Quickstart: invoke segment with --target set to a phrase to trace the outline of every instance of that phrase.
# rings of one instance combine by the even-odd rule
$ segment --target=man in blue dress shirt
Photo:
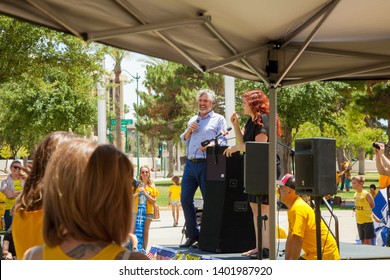
[[[198,241],[199,235],[199,229],[196,222],[196,212],[194,204],[194,195],[199,185],[203,198],[205,197],[206,174],[206,151],[207,147],[215,144],[212,140],[207,146],[202,147],[201,143],[214,138],[221,133],[225,132],[227,128],[226,119],[221,115],[214,112],[213,109],[216,97],[215,92],[209,89],[199,90],[197,97],[199,113],[189,120],[186,131],[180,137],[182,141],[187,147],[187,160],[182,179],[181,202],[184,214],[186,227],[188,238],[184,244],[180,245],[181,248],[189,247]],[[227,141],[226,137],[222,136],[217,139],[219,145],[226,145]]]

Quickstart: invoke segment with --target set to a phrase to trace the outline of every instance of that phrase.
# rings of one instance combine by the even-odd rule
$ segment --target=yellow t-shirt
[[[97,254],[91,258],[89,259],[92,260],[115,260],[118,254],[126,249],[116,244],[109,244],[104,248]],[[43,248],[43,260],[74,260],[74,259],[65,254],[60,247],[60,246],[51,247],[44,245]]]
[[[378,187],[379,189],[383,189],[387,188],[390,184],[390,176],[382,175],[380,175],[378,183]]]
[[[361,224],[373,222],[372,217],[372,209],[369,203],[366,198],[368,194],[369,193],[365,190],[361,191],[363,192],[356,192],[354,196],[356,219],[357,224]]]
[[[5,198],[5,210],[10,210],[14,204],[15,202],[15,198],[9,199],[6,196]],[[14,180],[14,190],[16,191],[23,190],[23,187],[20,180]]]
[[[159,192],[157,188],[153,185],[151,186],[149,185],[145,187],[146,192],[151,196],[153,197],[157,197],[159,196]],[[133,213],[137,213],[138,210],[139,188],[138,186],[135,190],[135,194],[137,194],[135,197],[133,205]],[[154,212],[154,208],[152,203],[150,203],[147,199],[146,208],[146,214],[153,214]]]
[[[341,174],[340,173],[336,173],[336,183],[339,184],[341,183]]]
[[[288,211],[289,235],[294,234],[303,238],[302,248],[305,253],[301,256],[305,259],[310,260],[317,260],[316,230],[315,215],[314,211],[302,198],[298,198]],[[336,241],[331,233],[328,233],[328,229],[323,221],[321,219],[321,232],[322,254],[322,260],[338,260],[340,257]]]
[[[43,219],[43,209],[32,211],[15,211],[12,224],[12,231],[13,239],[15,247],[17,259],[22,259],[25,252],[29,248],[34,246],[43,245],[44,243],[42,231]]]
[[[171,201],[180,201],[181,186],[179,185],[174,184],[169,187],[169,191],[171,194]]]
[[[2,192],[0,192],[0,216],[4,216],[5,208],[5,201],[6,197],[4,193]]]

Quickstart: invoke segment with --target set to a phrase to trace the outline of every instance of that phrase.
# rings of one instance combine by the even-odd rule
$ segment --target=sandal
[[[254,254],[257,255],[257,249],[252,249],[246,252],[244,252],[240,255],[244,256],[249,257]]]

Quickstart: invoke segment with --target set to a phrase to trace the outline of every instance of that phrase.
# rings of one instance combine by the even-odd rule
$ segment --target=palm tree
[[[114,61],[114,67],[113,71],[115,76],[114,80],[115,86],[115,113],[116,125],[115,129],[116,141],[116,147],[121,150],[123,150],[122,147],[121,123],[121,107],[120,100],[121,94],[120,89],[121,91],[120,82],[120,76],[122,71],[122,67],[121,66],[122,62],[125,57],[129,56],[128,52],[124,50],[114,48],[109,51],[109,55],[111,56]]]

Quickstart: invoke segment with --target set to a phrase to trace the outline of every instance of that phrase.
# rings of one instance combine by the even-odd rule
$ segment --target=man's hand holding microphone
[[[202,118],[198,117],[195,122],[194,122],[190,125],[189,126],[184,136],[184,139],[187,140],[191,135],[193,133],[198,129],[199,125],[199,123],[201,119]]]

